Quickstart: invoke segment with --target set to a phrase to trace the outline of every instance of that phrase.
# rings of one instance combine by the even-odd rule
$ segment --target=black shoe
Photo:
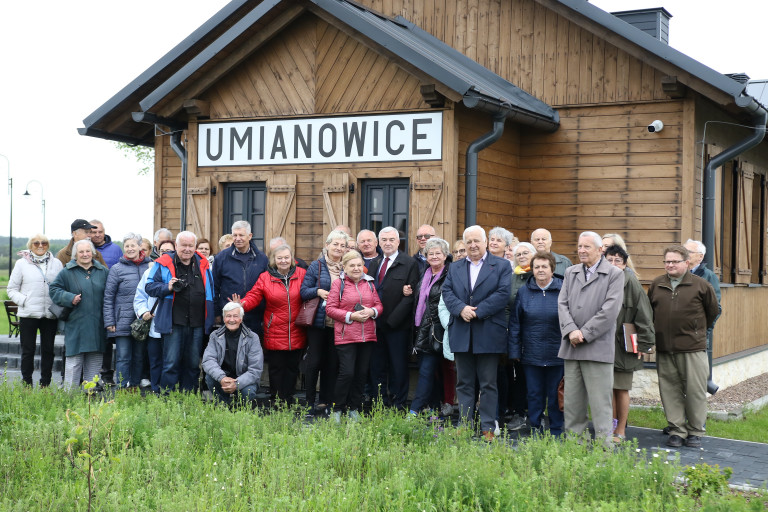
[[[685,440],[685,445],[686,447],[695,448],[700,448],[702,445],[700,436],[693,435],[689,435]]]
[[[681,447],[683,446],[684,440],[680,436],[672,434],[673,435],[670,435],[666,443],[667,446],[676,448]]]
[[[507,425],[507,429],[510,431],[516,431],[525,430],[530,428],[530,424],[526,415],[515,415],[512,419]]]
[[[669,435],[670,433],[670,428],[671,427],[667,426],[662,429],[662,433],[665,435]]]

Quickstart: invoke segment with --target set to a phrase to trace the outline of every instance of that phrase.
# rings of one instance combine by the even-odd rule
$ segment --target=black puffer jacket
[[[437,340],[441,343],[443,339],[444,329],[439,319],[438,311],[438,307],[442,291],[443,284],[446,278],[450,261],[446,260],[445,267],[441,275],[431,288],[428,297],[428,303],[421,322],[420,326],[415,328],[414,333],[414,347],[432,346],[435,343],[430,343],[429,340]],[[421,276],[413,290],[414,302],[414,314],[418,305],[420,289],[424,279],[424,275],[432,276],[431,269],[428,267],[425,274]],[[439,353],[430,350],[429,353]],[[442,353],[442,346],[439,352]],[[416,350],[423,353],[423,350]]]

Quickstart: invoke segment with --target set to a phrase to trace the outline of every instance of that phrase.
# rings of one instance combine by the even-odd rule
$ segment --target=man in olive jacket
[[[707,329],[712,326],[720,311],[715,291],[708,282],[688,271],[689,252],[680,244],[665,249],[664,261],[666,274],[658,277],[651,284],[648,293],[654,313],[657,353],[657,368],[660,394],[670,433],[667,445],[673,447],[687,446],[695,448],[701,446],[701,438],[704,434],[707,408],[706,397],[706,385],[708,376],[707,345]]]
[[[558,299],[558,312],[562,339],[558,356],[565,360],[565,430],[570,433],[581,434],[587,431],[588,421],[587,407],[591,410],[596,437],[607,445],[612,443],[612,397],[616,320],[622,303],[624,280],[623,273],[604,259],[600,251],[602,244],[601,236],[594,232],[584,232],[578,238],[578,254],[580,263],[566,269],[564,283]]]

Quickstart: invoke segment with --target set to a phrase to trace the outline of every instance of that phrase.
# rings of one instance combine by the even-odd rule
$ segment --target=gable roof
[[[150,111],[161,106],[172,96],[207,71],[216,69],[223,72],[230,68],[216,66],[227,52],[254,34],[255,27],[267,31],[267,24],[275,19],[280,28],[307,10],[335,25],[341,24],[360,38],[365,38],[378,49],[424,80],[437,83],[439,91],[452,99],[463,101],[467,106],[506,116],[514,121],[548,130],[556,130],[559,124],[559,116],[553,108],[465,56],[403,18],[389,18],[348,0],[309,0],[301,3],[284,0],[271,0],[258,3],[251,9],[240,9],[240,19],[234,20],[226,30],[216,30],[222,19],[230,19],[223,12],[233,12],[232,4],[245,7],[249,0],[239,0],[229,5],[192,34],[219,34],[208,45],[195,45],[194,52],[186,40],[84,120],[84,128],[79,129],[80,134],[144,145],[153,145],[154,131],[150,125],[134,123],[131,118],[131,110]],[[180,111],[165,112],[164,117],[176,116]],[[267,34],[261,41],[266,42],[272,34]]]
[[[730,104],[745,92],[745,85],[709,67],[673,48],[632,25],[584,0],[537,0],[563,14],[570,19],[578,22],[588,20],[587,29],[611,42],[630,43],[652,55],[649,64],[678,77],[682,83],[724,105]],[[567,8],[565,13],[559,6]]]

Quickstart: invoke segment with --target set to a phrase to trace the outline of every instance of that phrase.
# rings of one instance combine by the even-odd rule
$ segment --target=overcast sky
[[[151,239],[153,227],[153,176],[138,176],[139,165],[121,154],[110,142],[77,134],[81,121],[225,5],[226,0],[134,0],[128,4],[101,0],[77,0],[70,2],[46,0],[36,1],[1,2],[0,15],[0,153],[8,158],[13,182],[13,236],[24,239],[42,230],[41,189],[35,182],[28,186],[32,197],[22,196],[29,181],[41,181],[46,205],[46,233],[52,238],[68,238],[70,223],[77,218],[99,218],[116,241],[131,230]],[[768,0],[745,0],[730,3],[719,0],[593,0],[593,4],[610,12],[663,5],[673,16],[670,25],[670,45],[722,73],[745,72],[753,78],[768,78],[768,61],[765,57],[764,38]],[[0,235],[9,235],[9,196],[6,188],[0,191]],[[0,179],[7,180],[6,161],[0,156]],[[179,226],[169,226],[175,233]]]

